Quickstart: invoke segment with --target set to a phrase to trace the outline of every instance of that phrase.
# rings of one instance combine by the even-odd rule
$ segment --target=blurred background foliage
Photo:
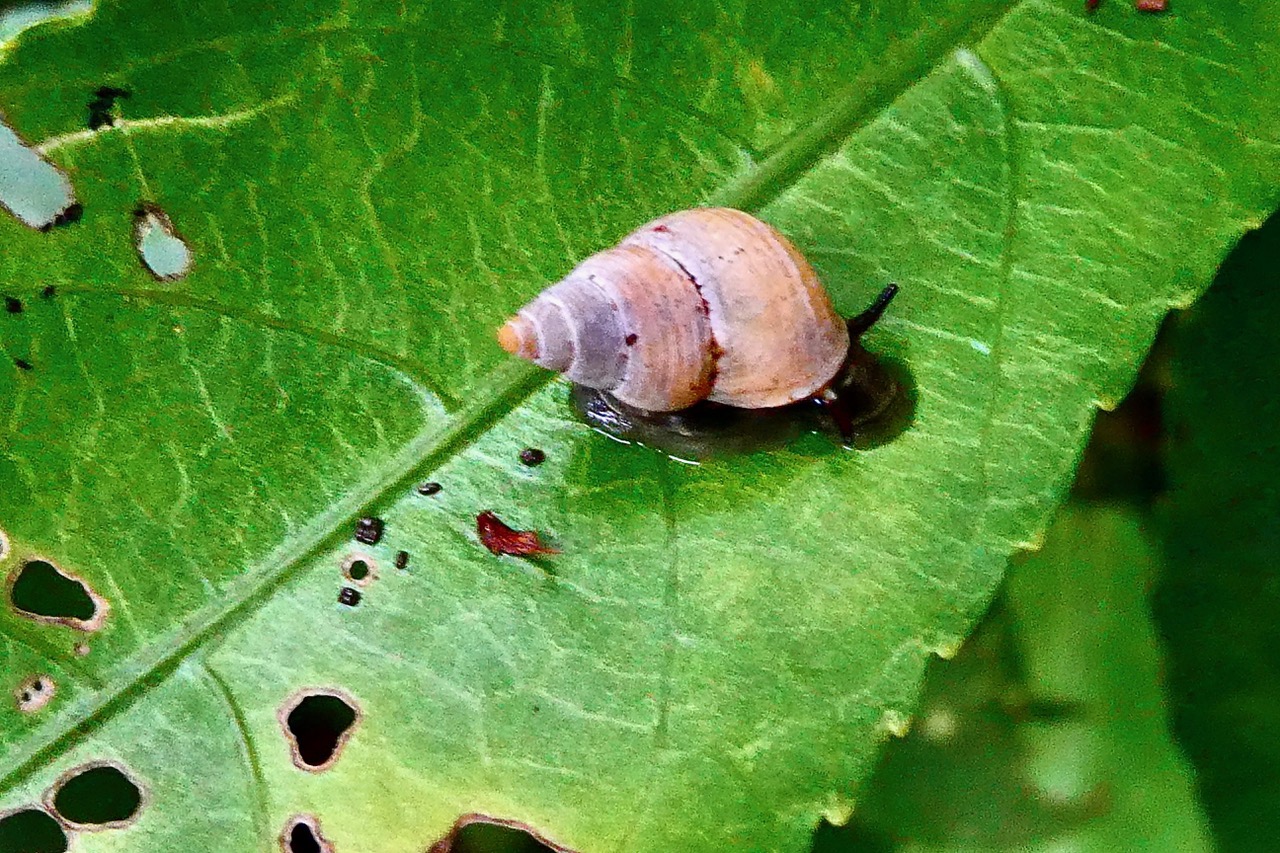
[[[1016,559],[987,617],[952,661],[934,660],[914,725],[907,737],[887,743],[879,767],[860,795],[861,807],[846,827],[819,827],[814,853],[845,851],[1077,850],[1264,851],[1280,848],[1280,527],[1280,457],[1276,330],[1280,325],[1280,215],[1241,241],[1222,267],[1209,294],[1192,308],[1170,318],[1135,388],[1117,411],[1100,413],[1068,504],[1060,510],[1041,550]]]

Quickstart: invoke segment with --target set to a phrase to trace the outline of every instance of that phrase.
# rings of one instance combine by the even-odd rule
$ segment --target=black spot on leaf
[[[302,769],[315,772],[323,771],[333,765],[361,716],[353,698],[340,691],[331,689],[309,689],[296,694],[293,701],[282,710],[281,721],[292,751],[295,765]]]
[[[131,93],[127,90],[109,86],[102,86],[95,91],[94,97],[87,105],[89,115],[88,120],[88,126],[90,130],[97,130],[105,126],[110,127],[114,125],[114,118],[112,111],[117,99],[130,97]]]
[[[442,485],[437,482],[422,482],[417,488],[418,493],[425,496],[430,496],[439,493],[442,489]]]
[[[4,298],[6,311],[11,314],[19,314],[23,312],[24,308],[22,301],[16,297],[10,296],[5,296]]]
[[[50,806],[67,823],[82,828],[117,828],[129,825],[136,817],[144,801],[142,788],[119,766],[104,763],[78,768],[56,785]]]
[[[375,517],[366,517],[358,520],[355,530],[355,540],[365,544],[377,544],[383,534],[384,524],[383,520]]]

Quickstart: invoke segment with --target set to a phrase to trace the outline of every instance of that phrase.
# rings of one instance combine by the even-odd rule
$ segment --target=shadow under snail
[[[790,242],[771,226],[741,211],[728,208],[697,208],[668,214],[636,229],[617,245],[593,255],[526,305],[498,331],[498,342],[507,352],[562,374],[580,386],[601,391],[609,402],[632,417],[657,418],[706,402],[739,409],[769,410],[806,404],[817,406],[833,421],[848,447],[858,427],[882,414],[898,388],[860,344],[860,337],[880,318],[899,288],[888,285],[868,309],[847,321],[838,314],[813,268]]]

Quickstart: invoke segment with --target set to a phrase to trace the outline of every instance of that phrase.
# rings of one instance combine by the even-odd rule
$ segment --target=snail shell
[[[741,408],[767,408],[785,405],[815,394],[830,382],[843,365],[850,346],[848,330],[811,266],[791,243],[769,225],[745,213],[729,208],[699,208],[668,214],[635,230],[616,246],[587,258],[564,278],[541,293],[498,331],[499,344],[508,352],[565,375],[578,384],[605,391],[628,405],[654,412],[678,411],[704,399]]]

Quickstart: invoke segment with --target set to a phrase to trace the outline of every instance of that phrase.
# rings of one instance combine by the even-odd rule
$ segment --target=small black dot
[[[384,526],[383,520],[375,517],[363,517],[357,522],[355,532],[355,539],[361,543],[375,545],[382,537]]]
[[[24,308],[22,301],[15,297],[9,296],[5,296],[5,308],[8,313],[13,314],[19,314],[23,312]]]
[[[29,371],[33,370],[33,366],[29,361],[19,358],[15,358],[14,361],[15,366],[24,371]]]
[[[520,460],[524,465],[532,467],[543,463],[546,457],[544,451],[536,448],[526,448],[520,452],[519,456]]]
[[[42,298],[47,299],[54,297],[57,291],[55,286],[51,285],[47,285],[42,290],[40,294]]]
[[[369,573],[369,566],[367,562],[363,560],[355,560],[348,565],[347,574],[350,579],[357,581],[361,581],[368,577]]]
[[[405,569],[409,562],[409,552],[400,549],[395,556],[395,565],[397,569]]]
[[[355,607],[361,601],[361,593],[356,589],[349,587],[343,587],[340,592],[338,598],[338,603],[351,607]]]
[[[38,692],[42,692],[45,688],[42,679],[38,679],[32,685],[33,689]]]
[[[638,340],[638,335],[634,333],[627,335],[625,339],[625,344],[628,346],[633,346]]]
[[[417,486],[418,493],[425,496],[430,496],[439,493],[442,489],[442,485],[437,482],[423,482]]]

